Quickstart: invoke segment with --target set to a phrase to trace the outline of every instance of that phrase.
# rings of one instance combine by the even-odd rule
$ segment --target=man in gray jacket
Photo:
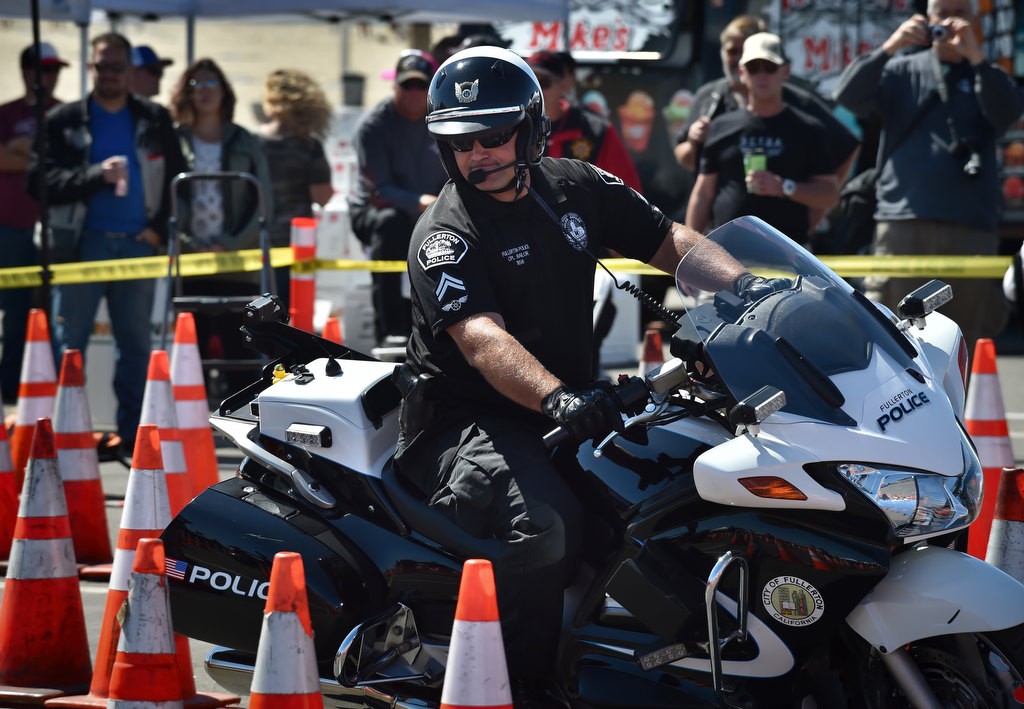
[[[916,14],[904,22],[879,48],[855,60],[840,76],[835,99],[861,117],[872,115],[881,118],[883,131],[880,155],[886,155],[886,145],[896,146],[882,167],[877,185],[876,228],[872,252],[881,255],[995,255],[997,248],[996,230],[999,195],[995,142],[1021,114],[1023,102],[1009,75],[987,59],[976,37],[976,0],[928,0],[928,16]],[[972,351],[976,339],[997,334],[1005,323],[1005,312],[996,281],[957,279],[952,282],[955,298],[943,311],[959,324]],[[900,279],[878,276],[865,279],[866,295],[894,310],[902,297],[927,279]],[[914,53],[900,51],[914,48],[925,49]]]
[[[84,100],[60,105],[49,111],[43,129],[49,149],[42,155],[37,142],[29,161],[29,185],[34,188],[39,172],[45,175],[50,207],[51,254],[53,262],[88,261],[153,256],[166,240],[170,180],[185,167],[168,110],[128,92],[131,64],[131,45],[121,34],[109,33],[93,38],[90,68],[93,90]],[[54,288],[52,335],[59,349],[86,350],[100,300],[106,298],[115,345],[113,386],[118,400],[117,432],[129,457],[139,421],[152,338],[151,323],[155,282],[151,279],[61,285]]]

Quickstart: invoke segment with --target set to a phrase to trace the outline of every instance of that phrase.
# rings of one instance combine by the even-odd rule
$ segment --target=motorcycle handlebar
[[[646,403],[649,395],[648,383],[645,379],[637,376],[629,377],[622,375],[619,379],[618,384],[613,388],[612,393],[620,412],[632,416],[640,412]],[[569,433],[564,427],[558,426],[543,436],[543,440],[546,446],[550,450],[569,439]]]

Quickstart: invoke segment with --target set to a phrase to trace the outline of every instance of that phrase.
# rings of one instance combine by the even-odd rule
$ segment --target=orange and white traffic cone
[[[100,478],[99,464],[85,384],[81,351],[70,349],[64,352],[58,385],[53,425],[55,432],[58,459],[64,484],[76,561],[87,564],[104,564],[113,561],[108,529],[104,496]]]
[[[333,316],[329,316],[326,320],[323,330],[322,337],[325,339],[335,342],[339,344],[343,344],[343,340],[341,326],[339,319]]]
[[[95,661],[94,669],[88,695],[63,697],[56,700],[50,706],[73,707],[106,706],[112,669],[121,631],[118,614],[128,595],[130,578],[137,546],[141,538],[157,538],[170,521],[169,506],[161,459],[159,435],[155,425],[139,425],[121,520]]]
[[[301,555],[294,552],[278,552],[274,557],[264,617],[258,647],[249,703],[250,709],[314,709],[323,707],[310,618],[303,565]]]
[[[999,485],[986,558],[987,562],[1024,583],[1024,468],[1003,468]]]
[[[179,428],[184,446],[186,464],[192,483],[192,489],[196,494],[219,481],[218,464],[213,436],[209,421],[209,407],[193,313],[184,312],[177,315],[173,350],[170,361],[172,388]]]
[[[91,671],[84,613],[52,426],[50,419],[42,418],[37,422],[16,524],[12,549],[0,607],[0,701],[37,703],[67,691],[78,691],[88,683]]]
[[[976,344],[965,408],[965,422],[967,431],[977,448],[978,455],[983,468],[983,486],[984,492],[978,518],[971,526],[968,533],[968,553],[980,559],[985,559],[996,500],[996,493],[1002,468],[1014,466],[1014,459],[998,375],[994,341],[982,337]]]
[[[158,427],[162,460],[172,517],[176,515],[195,495],[188,472],[182,438],[180,432],[171,383],[169,359],[166,351],[154,349],[151,353],[140,417],[140,424],[152,424]]]
[[[464,563],[442,692],[441,709],[463,709],[467,707],[495,709],[512,709],[511,691],[498,612],[495,583],[491,561],[471,558]]]
[[[111,675],[108,709],[170,709],[184,706],[181,689],[165,572],[165,556],[162,542],[158,539],[144,538],[139,541],[133,562],[130,587],[123,613],[120,636]]]
[[[313,316],[316,286],[315,271],[309,267],[316,256],[316,237],[317,223],[314,218],[296,217],[291,220],[291,244],[294,262],[290,273],[289,311],[290,323],[293,327],[313,333]]]
[[[118,614],[128,595],[130,578],[139,541],[144,538],[157,538],[170,521],[169,503],[163,467],[158,429],[155,424],[142,424],[138,428],[114,558],[91,683],[87,695],[61,697],[47,701],[50,707],[105,707],[109,698],[111,678],[121,632],[121,625]],[[196,709],[225,706],[238,701],[237,695],[196,694],[187,637],[176,635],[174,639],[181,690],[186,706]]]
[[[0,562],[8,559],[10,555],[18,507],[18,490],[16,486],[13,465],[11,459],[9,441],[6,426],[0,425]]]
[[[14,466],[16,489],[20,490],[23,483],[25,467],[32,444],[32,439],[38,418],[53,418],[57,384],[53,353],[45,310],[31,309],[29,315],[25,347],[22,363],[16,414],[16,421],[11,438],[11,453]]]
[[[638,375],[642,377],[663,364],[664,360],[663,345],[661,331],[656,329],[651,328],[646,331],[644,336],[642,356],[639,363]]]

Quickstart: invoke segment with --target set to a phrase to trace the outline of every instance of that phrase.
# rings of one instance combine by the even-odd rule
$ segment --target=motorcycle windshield
[[[688,252],[676,270],[676,284],[687,310],[681,321],[681,336],[690,341],[700,340],[713,369],[734,398],[740,401],[768,384],[785,392],[787,402],[781,411],[827,423],[854,427],[857,422],[842,409],[846,399],[831,378],[842,373],[866,370],[879,347],[899,370],[915,369],[911,356],[912,346],[878,309],[805,249],[760,219],[747,216],[735,220],[711,232]],[[713,274],[735,272],[737,261],[745,270],[768,281],[747,292],[736,293],[734,285],[718,290],[705,290],[709,283],[723,280]]]

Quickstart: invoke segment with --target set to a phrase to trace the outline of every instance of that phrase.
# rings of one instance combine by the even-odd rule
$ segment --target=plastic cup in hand
[[[745,153],[744,152],[743,157],[746,180],[747,191],[753,193],[751,176],[753,172],[757,171],[766,170],[766,156],[763,150],[756,149]]]
[[[119,161],[119,176],[115,184],[114,191],[116,196],[123,197],[127,195],[128,191],[128,167],[127,156],[113,156]]]

